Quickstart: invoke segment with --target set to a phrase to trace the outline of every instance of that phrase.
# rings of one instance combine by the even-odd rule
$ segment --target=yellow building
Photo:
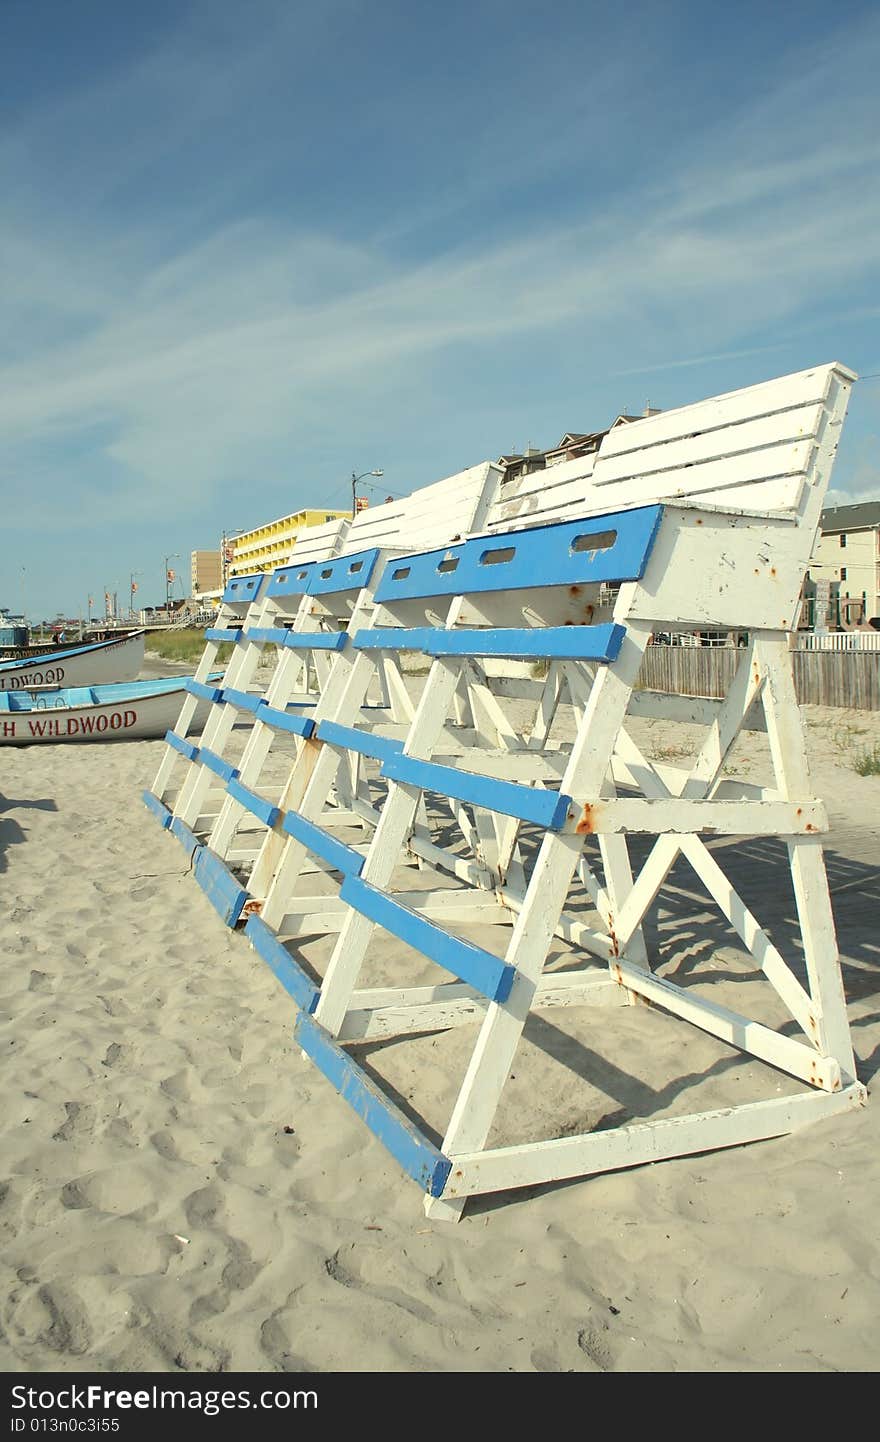
[[[286,563],[299,534],[305,528],[341,518],[350,518],[351,510],[304,509],[296,512],[227,540],[226,577],[250,574],[259,571],[270,571]]]

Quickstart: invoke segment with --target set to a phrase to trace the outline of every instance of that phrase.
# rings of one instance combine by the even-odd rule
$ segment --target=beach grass
[[[864,752],[855,760],[854,770],[861,776],[880,775],[880,742]]]
[[[201,658],[205,647],[205,637],[204,628],[194,627],[170,631],[147,632],[147,649],[166,660],[196,664]],[[217,663],[223,665],[232,653],[232,646],[224,643],[218,649]]]

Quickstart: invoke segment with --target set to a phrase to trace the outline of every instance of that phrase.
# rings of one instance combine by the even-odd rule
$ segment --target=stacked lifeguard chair
[[[821,845],[827,815],[810,787],[788,643],[854,376],[831,364],[613,429],[594,455],[500,488],[486,467],[470,536],[402,556],[392,546],[368,565],[368,580],[345,607],[315,566],[291,625],[301,649],[312,631],[335,639],[309,690],[241,703],[237,684],[217,688],[218,718],[254,716],[250,767],[231,768],[206,742],[183,755],[191,770],[177,794],[169,786],[172,762],[187,745],[183,715],[148,803],[194,855],[194,870],[230,925],[239,922],[296,1003],[295,1039],[425,1192],[428,1215],[455,1220],[467,1198],[777,1136],[865,1100],[856,1078]],[[647,1002],[776,1069],[765,1099],[593,1130],[498,1146],[487,1144],[525,1025],[534,1010]],[[644,924],[678,856],[684,856],[749,955],[773,1002],[758,1015],[736,1010],[652,967]],[[401,1108],[348,1046],[471,1026],[474,1046],[443,1134],[432,1133]],[[667,696],[636,689],[651,632],[707,628],[748,632],[734,680],[721,702]],[[725,848],[706,844],[737,837],[777,837],[785,846],[802,947],[783,954],[725,872]],[[705,725],[705,739],[688,771],[646,757],[632,734],[631,717],[684,716]],[[259,721],[269,708],[298,739],[289,772],[273,798],[260,789]],[[738,735],[755,725],[766,728],[775,783],[758,787],[722,774]],[[223,605],[241,607],[238,655],[273,637],[265,608],[291,579],[252,579],[248,605],[228,593]],[[360,985],[379,931],[407,947],[392,980],[370,989]],[[320,932],[336,939],[321,972],[304,960],[303,940]],[[236,850],[236,822],[245,813],[260,824],[250,849]],[[499,944],[487,948],[462,933],[488,924]],[[404,676],[404,655],[422,658],[425,679]],[[216,813],[206,803],[217,779],[226,787]],[[604,1020],[601,1037],[613,1060],[613,1023]],[[778,1073],[804,1085],[779,1094]],[[634,858],[628,838],[654,838]]]

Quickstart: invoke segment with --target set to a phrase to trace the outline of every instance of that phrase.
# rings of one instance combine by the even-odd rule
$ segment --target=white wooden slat
[[[804,475],[800,474],[762,482],[757,481],[747,485],[730,487],[725,489],[697,492],[687,498],[695,505],[723,503],[724,509],[742,508],[745,513],[752,514],[758,508],[765,516],[780,513],[795,513],[799,508],[807,481]]]
[[[500,503],[535,493],[540,494],[553,488],[566,486],[574,482],[588,480],[594,470],[597,458],[596,452],[545,469],[534,471],[503,484],[499,499]]]
[[[594,475],[594,485],[602,488],[605,495],[613,482],[622,482],[633,495],[672,496],[714,490],[806,472],[815,451],[815,441],[810,438],[799,442],[787,442],[737,456],[710,460],[692,465],[687,464],[654,473],[620,477],[597,465]]]
[[[596,485],[605,485],[610,481],[676,470],[683,466],[700,465],[734,456],[743,457],[749,452],[775,451],[777,447],[816,439],[824,412],[823,406],[813,405],[784,413],[782,417],[766,417],[702,434],[685,436],[648,448],[642,448],[617,456],[600,455],[593,474]],[[774,454],[768,457],[770,468],[761,474],[775,475],[791,469],[788,465],[779,466]]]
[[[445,1029],[482,1020],[488,1006],[486,1000],[458,982],[439,986],[353,993],[351,1007],[340,1030],[339,1040],[345,1042],[378,1040],[410,1033]],[[608,975],[607,970],[596,967],[590,971],[544,977],[538,985],[533,1002],[534,1011],[579,1005],[623,1006],[628,1004],[626,991]]]
[[[786,1134],[823,1118],[864,1106],[867,1094],[862,1086],[855,1085],[834,1093],[811,1092],[676,1118],[668,1118],[580,1136],[454,1155],[452,1173],[443,1197],[458,1200],[483,1193],[536,1185],[546,1181],[585,1176],[699,1152],[726,1148]]]
[[[476,508],[487,486],[500,483],[501,471],[493,463],[483,462],[442,481],[418,489],[403,499],[371,506],[359,513],[352,524],[343,549],[344,554],[383,543],[402,549],[424,548],[443,539],[466,534],[473,528]]]
[[[493,507],[489,512],[488,527],[503,527],[527,519],[532,523],[545,520],[554,516],[571,515],[573,519],[590,508],[590,499],[595,495],[588,480],[577,479],[560,486],[534,491],[528,495],[511,497]],[[598,508],[605,498],[596,497],[593,508]]]
[[[626,833],[699,835],[703,833],[734,836],[762,835],[801,836],[828,831],[827,814],[822,803],[808,800],[765,802],[758,808],[750,801],[716,801],[675,798],[649,799],[639,798],[598,800],[588,803],[583,820],[574,817],[579,832]]]
[[[854,373],[836,362],[708,399],[702,402],[664,412],[613,428],[603,440],[599,454],[605,458],[669,441],[680,436],[700,433],[826,401],[832,374],[836,371],[846,378],[854,379]]]
[[[332,522],[308,528],[300,532],[286,564],[296,563],[325,558],[335,554],[340,546],[350,524],[347,519],[341,518]]]

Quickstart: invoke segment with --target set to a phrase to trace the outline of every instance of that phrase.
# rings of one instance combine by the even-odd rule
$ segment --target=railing
[[[847,652],[856,651],[880,651],[880,631],[854,631],[852,632],[799,633],[796,639],[795,648],[799,650]]]
[[[796,632],[791,649],[797,650],[843,652],[869,652],[880,651],[880,631],[859,631],[818,633],[805,631]],[[736,633],[713,631],[685,632],[674,631],[664,632],[654,633],[654,643],[689,648],[735,648],[746,644],[747,632]]]

